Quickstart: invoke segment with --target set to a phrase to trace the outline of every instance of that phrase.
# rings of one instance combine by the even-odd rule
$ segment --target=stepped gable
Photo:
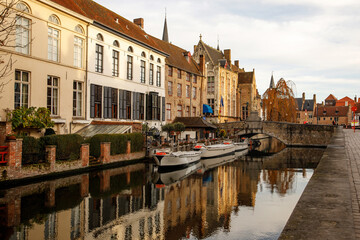
[[[238,73],[238,83],[241,84],[249,84],[253,83],[254,77],[254,72],[242,72]]]
[[[140,42],[150,47],[160,51],[159,47],[148,35],[148,34],[137,25],[112,11],[95,2],[91,0],[51,0],[51,1],[71,10],[88,18],[93,20],[94,22],[104,26],[113,30],[121,33],[130,38]],[[166,55],[165,53],[162,54]]]
[[[198,75],[202,75],[199,70],[200,70],[197,64],[194,59],[190,56],[189,55],[190,61],[186,59],[185,55],[188,55],[188,51],[177,46],[162,40],[156,38],[151,36],[148,36],[161,48],[159,49],[169,54],[166,59],[166,64],[178,68],[187,72],[192,73]]]

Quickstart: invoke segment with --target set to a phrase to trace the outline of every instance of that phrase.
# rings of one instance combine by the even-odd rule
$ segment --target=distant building
[[[261,97],[257,91],[255,75],[255,70],[254,68],[252,72],[239,72],[238,75],[238,80],[239,102],[239,111],[241,119],[244,120],[248,117],[251,111],[256,111],[260,114],[261,110],[261,106],[260,105],[261,101]]]
[[[316,117],[316,124],[327,125],[331,125],[334,123],[340,125],[346,125],[350,124],[351,118],[351,110],[349,106],[329,106],[319,105],[317,106]]]
[[[295,99],[297,104],[297,113],[296,111],[297,116],[296,121],[298,123],[306,123],[310,124],[314,123],[314,116],[316,109],[316,94],[313,95],[313,99],[305,99],[305,93],[303,93],[302,96],[302,98],[297,98]]]

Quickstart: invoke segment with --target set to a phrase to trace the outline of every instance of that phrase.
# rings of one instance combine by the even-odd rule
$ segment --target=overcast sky
[[[140,17],[144,18],[144,26],[147,33],[161,39],[166,7],[169,39],[172,43],[193,53],[193,46],[198,43],[200,33],[203,37],[202,40],[207,44],[216,48],[218,35],[221,50],[231,49],[232,61],[239,60],[239,65],[247,71],[255,70],[257,86],[261,95],[269,86],[272,70],[274,73],[275,84],[280,78],[293,81],[296,86],[296,96],[300,98],[303,91],[307,98],[312,98],[313,94],[317,94],[317,102],[321,102],[332,92],[338,99],[348,96],[353,99],[356,94],[360,98],[360,0],[303,0],[299,1],[291,0],[212,0],[183,1],[167,0],[136,0],[132,1],[110,0],[95,0],[99,3],[129,20]]]

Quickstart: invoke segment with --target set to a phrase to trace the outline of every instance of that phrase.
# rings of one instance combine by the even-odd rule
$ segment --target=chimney
[[[302,95],[302,99],[304,102],[305,98],[305,92],[303,92]]]
[[[355,104],[357,101],[357,96],[355,95],[354,100]]]
[[[200,56],[199,60],[200,58],[199,64],[200,70],[203,75],[205,74],[205,60],[203,55],[200,55]]]
[[[224,51],[225,59],[227,60],[228,64],[231,64],[231,49],[225,49]]]
[[[142,18],[138,18],[133,20],[134,24],[139,25],[137,26],[141,27],[141,29],[144,29],[144,19]]]
[[[316,94],[313,94],[313,99],[315,106],[316,104]]]
[[[239,60],[235,60],[234,63],[235,66],[239,68]]]

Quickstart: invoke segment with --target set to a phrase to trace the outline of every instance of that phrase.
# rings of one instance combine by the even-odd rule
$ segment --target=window
[[[196,116],[196,107],[193,107],[192,111],[192,115],[193,117]]]
[[[214,99],[208,99],[208,104],[214,111],[214,109],[215,103],[214,105],[215,101]]]
[[[150,64],[149,77],[149,84],[152,85],[153,85],[153,81],[154,71],[154,66],[151,62]]]
[[[157,60],[158,63],[161,63],[161,59],[159,57]]]
[[[59,31],[53,28],[49,27],[48,30],[48,59],[54,61],[59,61],[59,49],[60,33]]]
[[[133,57],[128,55],[127,58],[127,78],[128,80],[132,80],[133,76],[132,77],[133,65]]]
[[[177,84],[177,96],[180,97],[182,96],[182,85],[181,84]]]
[[[90,117],[93,118],[101,118],[102,114],[102,86],[91,84],[90,87]]]
[[[131,119],[131,92],[129,91],[125,91],[126,101],[126,105],[125,103],[126,109],[126,119]]]
[[[112,71],[112,75],[117,77],[118,75],[119,77],[119,52],[115,50],[113,50],[112,55],[113,61],[112,66],[113,64],[112,69],[113,69]]]
[[[168,69],[168,76],[172,76],[173,74],[173,68],[169,66]]]
[[[300,113],[297,113],[297,118],[300,118]]]
[[[30,22],[32,22],[28,19],[23,17],[17,16],[16,19],[16,31],[15,50],[20,53],[27,54],[31,53],[30,52],[29,50],[30,38]]]
[[[193,83],[195,83],[196,85],[197,81],[197,76],[193,74],[192,76],[193,78]]]
[[[196,87],[193,87],[192,90],[192,98],[195,99],[196,99],[196,89],[197,91]]]
[[[16,4],[16,9],[17,9],[22,12],[29,13],[30,13],[29,7],[24,3],[22,2],[20,2]]]
[[[77,117],[81,117],[82,115],[82,105],[83,87],[83,83],[78,81],[74,81],[73,84],[73,116]]]
[[[167,102],[166,107],[166,118],[167,120],[171,120],[171,104],[168,104]]]
[[[214,94],[215,92],[215,85],[214,76],[210,76],[209,78],[208,76],[207,86],[207,90],[208,94]]]
[[[119,47],[120,46],[118,41],[116,40],[114,40],[113,45],[115,47]]]
[[[141,67],[140,65],[141,69],[141,72],[140,77],[141,83],[145,83],[145,61],[141,60]]]
[[[173,92],[173,84],[170,80],[168,83],[168,95],[171,96],[172,96]]]
[[[178,105],[177,108],[177,117],[182,117],[182,105]]]
[[[83,47],[83,39],[79,38],[80,37],[75,37],[74,40],[74,66],[77,67],[81,68],[82,66]]]
[[[180,80],[181,76],[181,70],[179,69],[177,69],[177,76]]]
[[[133,52],[133,48],[130,46],[129,45],[128,50],[129,52]]]
[[[161,107],[160,109],[161,103],[161,97],[157,95],[159,94],[154,92],[153,92],[151,93],[146,95],[146,119],[149,120],[160,120],[160,119],[161,111],[160,113]],[[165,111],[165,107],[164,98],[163,96],[163,103],[164,103],[163,107],[163,111]],[[163,114],[163,119],[165,116],[165,114]]]
[[[159,66],[157,66],[156,79],[156,86],[160,87],[161,85],[161,67]]]
[[[47,107],[50,111],[50,114],[53,115],[58,115],[58,111],[59,93],[59,77],[49,76],[47,78]]]
[[[152,60],[153,62],[154,58],[153,55],[150,55],[150,60]]]
[[[145,52],[143,52],[140,54],[142,55],[140,56],[145,58],[146,56]]]
[[[98,41],[104,41],[104,40],[103,36],[99,33],[98,33],[96,38],[97,38]]]
[[[186,117],[190,117],[190,107],[188,106],[186,106]]]
[[[53,15],[49,16],[49,20],[48,18],[49,22],[51,22],[55,24],[60,25],[60,20],[59,19],[56,15]]]
[[[190,75],[191,77],[190,73],[186,73],[186,81],[190,81]]]
[[[106,120],[107,119],[111,118],[111,87],[104,87],[104,92],[103,103],[104,105],[103,116]]]
[[[243,120],[247,119],[248,115],[248,106],[243,106],[242,109],[242,120]]]
[[[19,70],[15,70],[15,86],[14,107],[15,109],[19,107],[28,107],[29,105],[29,91],[30,73],[28,72],[23,71]]]
[[[84,30],[83,30],[82,26],[78,25],[75,27],[75,31],[81,34],[84,34]]]
[[[96,52],[95,67],[95,71],[101,73],[103,72],[103,46],[98,44],[96,44]]]
[[[133,119],[136,120],[144,120],[144,95],[143,93],[133,92]]]
[[[186,97],[189,98],[190,98],[190,86],[188,85],[186,85]]]
[[[117,101],[118,97],[118,90],[114,88],[111,88],[111,118],[116,119],[118,116],[118,105]]]

